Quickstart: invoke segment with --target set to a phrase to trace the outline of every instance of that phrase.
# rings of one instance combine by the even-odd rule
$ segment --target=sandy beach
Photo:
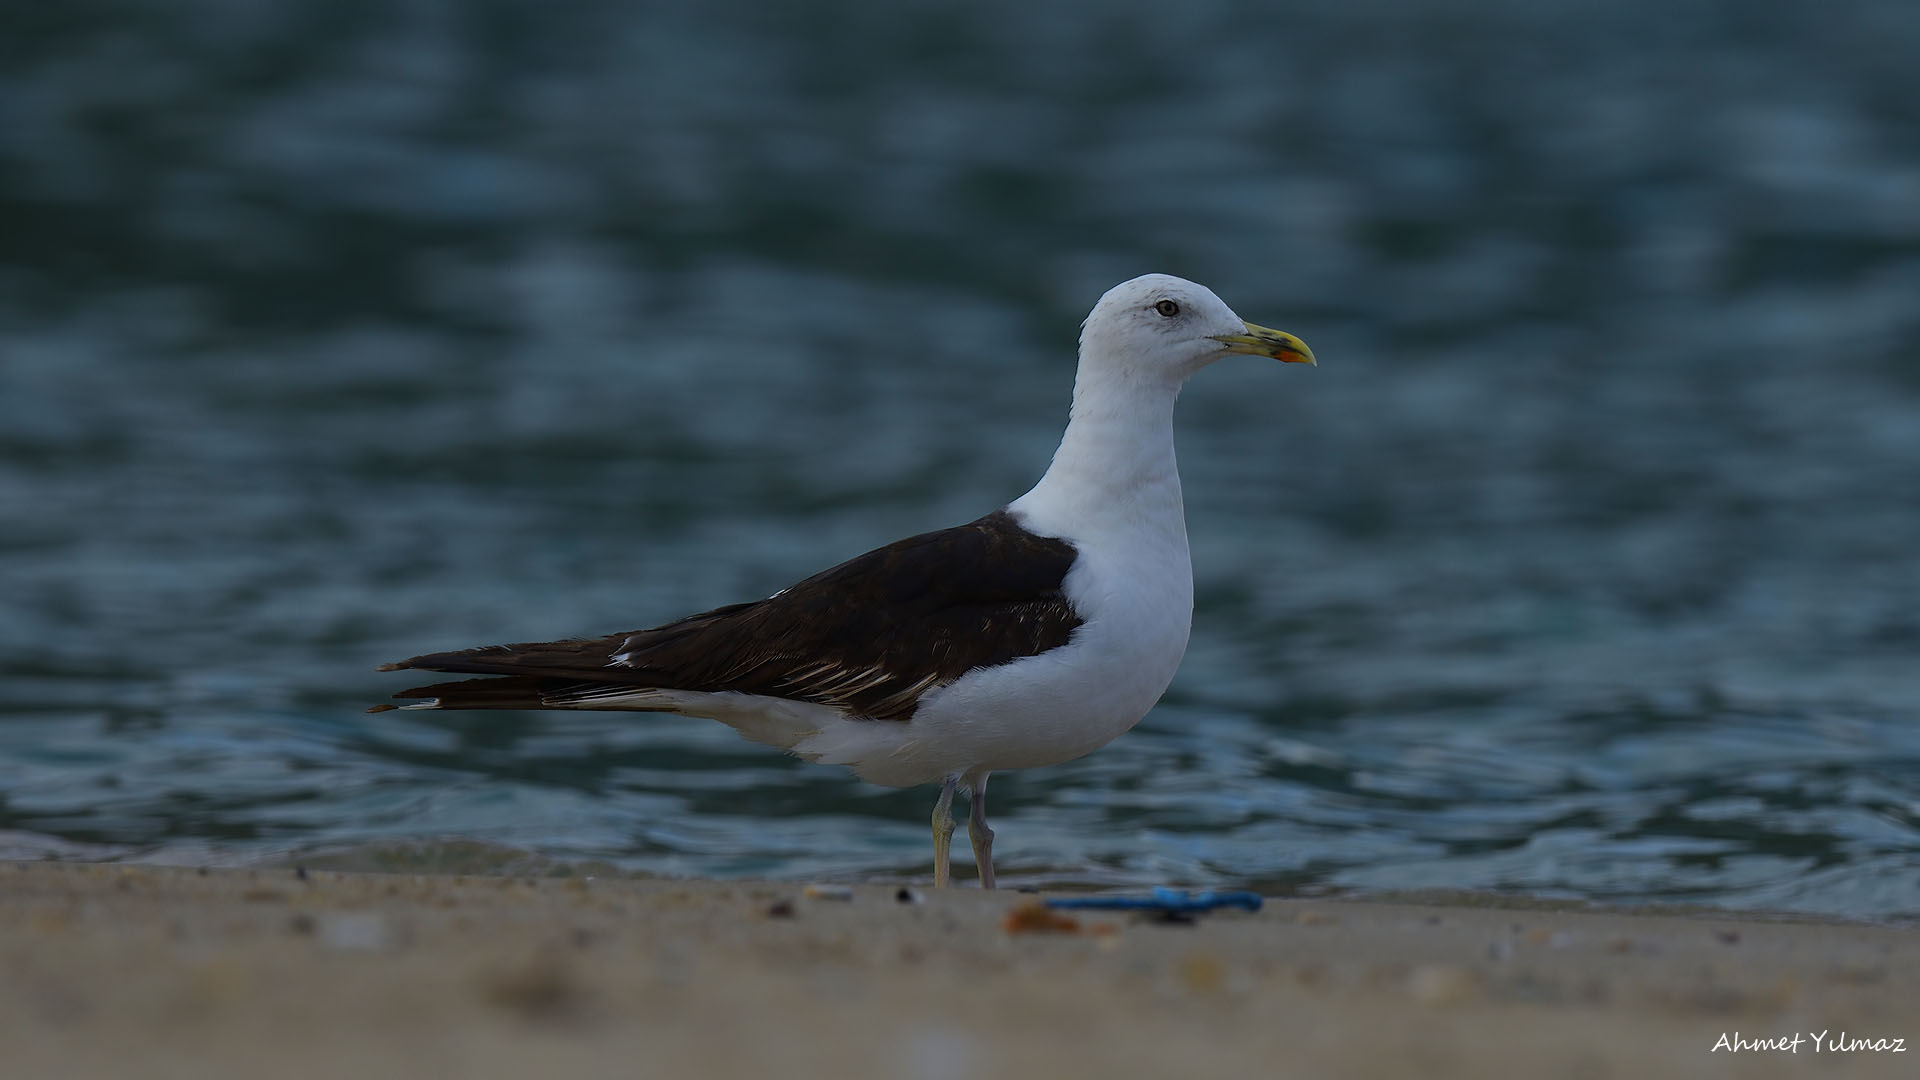
[[[869,886],[812,890],[796,884],[179,869],[37,862],[0,866],[0,1038],[7,1077],[636,1076],[1458,1076],[1911,1076],[1920,1032],[1920,937],[1910,928],[1780,920],[1706,912],[1604,913],[1461,897],[1455,902],[1276,900],[1257,913],[1221,912],[1176,925],[1125,915],[1076,913],[1076,926],[1038,930],[1032,895]],[[1752,1049],[1752,1039],[1789,1039],[1787,1049]]]

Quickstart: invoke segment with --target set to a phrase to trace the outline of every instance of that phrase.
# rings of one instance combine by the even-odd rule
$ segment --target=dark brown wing
[[[827,704],[867,718],[902,720],[912,717],[921,694],[976,668],[994,666],[1061,646],[1081,623],[1061,588],[1076,555],[1070,542],[1029,533],[1004,509],[963,526],[911,537],[844,562],[764,600],[720,608],[656,628],[596,639],[500,646],[421,656],[382,668],[509,676],[417,688],[395,695],[401,698],[439,698],[441,708],[593,708],[593,700],[645,688],[752,693]]]

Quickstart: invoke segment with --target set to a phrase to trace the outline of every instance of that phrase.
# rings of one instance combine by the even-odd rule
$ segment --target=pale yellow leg
[[[997,886],[992,858],[993,831],[988,827],[986,819],[986,790],[988,774],[982,773],[970,783],[970,798],[969,835],[977,866],[982,889],[993,889]]]
[[[951,813],[951,806],[959,776],[950,776],[944,781],[941,793],[933,812],[931,821],[935,859],[934,886],[942,888],[950,885],[949,855],[951,838],[955,828],[955,820]]]

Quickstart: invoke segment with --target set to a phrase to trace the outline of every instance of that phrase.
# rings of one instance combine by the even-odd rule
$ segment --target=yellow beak
[[[1215,335],[1213,339],[1222,342],[1227,352],[1266,356],[1285,362],[1302,362],[1317,366],[1314,355],[1305,343],[1291,334],[1246,322],[1246,334]]]

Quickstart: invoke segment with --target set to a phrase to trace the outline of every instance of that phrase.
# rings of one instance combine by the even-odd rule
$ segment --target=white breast
[[[1192,622],[1192,577],[1177,485],[1171,495],[1171,514],[1163,498],[1156,514],[1130,514],[1124,528],[1101,529],[1080,537],[1047,529],[1043,513],[1029,514],[1019,501],[1010,508],[1029,529],[1073,541],[1078,555],[1063,588],[1082,621],[1066,645],[1037,656],[974,671],[922,698],[912,721],[899,726],[899,739],[881,736],[889,745],[864,747],[855,762],[844,753],[831,753],[872,782],[895,785],[930,782],[950,774],[1033,767],[1069,760],[1099,748],[1138,724],[1166,690],[1183,658]]]
[[[969,674],[942,692],[924,699],[913,723],[943,728],[942,738],[976,745],[980,768],[1007,769],[1057,763],[1095,750],[1133,727],[1161,697],[1177,670],[1187,645],[1192,615],[1191,574],[1184,544],[1143,559],[1138,552],[1086,546],[1066,582],[1066,593],[1083,620],[1066,646],[1039,656]]]

